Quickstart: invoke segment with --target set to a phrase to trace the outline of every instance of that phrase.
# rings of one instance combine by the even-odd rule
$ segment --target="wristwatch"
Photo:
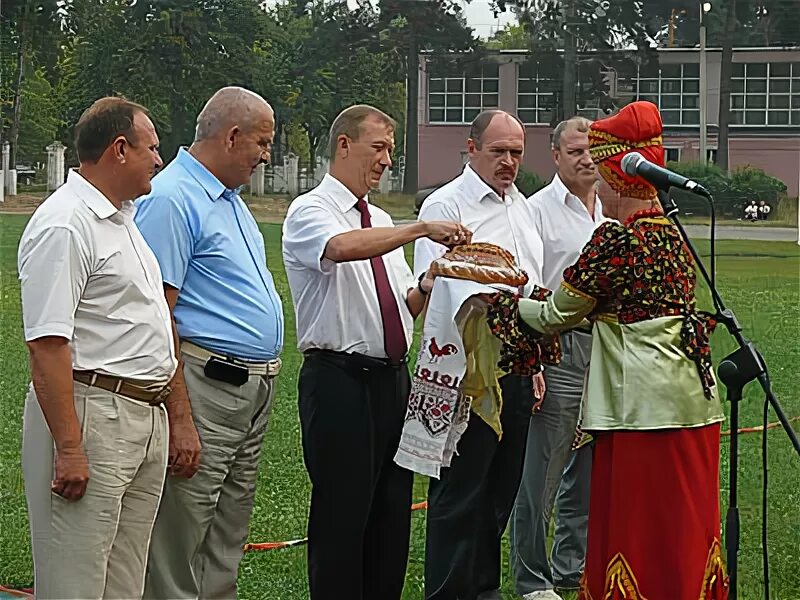
[[[427,273],[423,272],[418,278],[418,283],[417,288],[419,291],[423,296],[427,296],[429,292],[426,291],[422,288],[421,283],[425,277]]]

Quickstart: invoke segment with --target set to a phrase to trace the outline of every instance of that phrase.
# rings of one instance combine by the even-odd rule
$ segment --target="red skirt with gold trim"
[[[726,600],[729,594],[720,545],[719,466],[720,426],[715,424],[699,428],[649,431],[598,432],[595,437],[585,572],[578,600]]]

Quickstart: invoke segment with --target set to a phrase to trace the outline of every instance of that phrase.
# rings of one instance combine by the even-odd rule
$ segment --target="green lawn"
[[[792,243],[731,241],[718,243],[718,279],[723,296],[737,313],[747,334],[758,344],[770,367],[775,391],[789,417],[800,414],[800,395],[796,381],[800,352],[800,249]],[[25,502],[19,462],[23,397],[28,381],[28,362],[22,338],[16,263],[17,244],[27,217],[0,215],[0,285],[2,292],[0,395],[3,417],[0,421],[0,585],[29,586],[32,580]],[[296,380],[301,360],[295,349],[294,318],[284,271],[280,262],[279,225],[267,225],[262,227],[267,241],[267,253],[279,292],[284,299],[287,323],[284,361],[275,408],[264,449],[256,508],[252,519],[251,542],[286,540],[304,537],[309,487],[301,456],[300,431],[296,405]],[[783,431],[769,432],[770,496],[769,521],[772,597],[777,600],[800,599],[800,460],[793,452]],[[762,598],[760,544],[760,435],[751,434],[741,437],[740,498],[742,525],[742,547],[740,564],[741,598],[748,600]],[[299,600],[307,598],[304,548],[247,554],[240,568],[240,598]],[[422,599],[424,546],[424,511],[413,515],[412,543],[404,600]],[[763,403],[760,391],[751,384],[742,407],[742,426],[760,425]],[[716,333],[713,341],[717,359],[734,348],[724,332]],[[723,516],[727,498],[727,441],[722,451]],[[425,481],[417,480],[414,498],[421,501],[425,496]],[[506,583],[507,598],[515,598],[510,584]],[[654,553],[658,554],[659,540],[652,540]]]

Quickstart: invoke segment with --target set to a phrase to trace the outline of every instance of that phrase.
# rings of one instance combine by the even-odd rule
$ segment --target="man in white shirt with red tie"
[[[439,479],[431,478],[429,484],[425,576],[425,598],[429,600],[478,599],[500,599],[501,569],[501,541],[519,487],[528,429],[535,393],[543,393],[543,377],[508,374],[499,380],[502,389],[501,438],[484,420],[471,415],[468,427],[459,441],[450,467],[442,469]],[[518,264],[529,276],[526,292],[541,282],[542,243],[531,222],[527,201],[514,184],[525,149],[525,130],[519,119],[501,110],[486,110],[473,120],[467,146],[470,158],[462,174],[430,195],[422,206],[418,219],[455,219],[473,232],[473,241],[497,244],[513,254]],[[430,240],[420,239],[415,244],[415,272],[421,275],[432,261],[442,256],[447,248]]]
[[[566,591],[577,590],[585,560],[591,464],[591,446],[586,446],[571,452],[591,350],[591,330],[583,328],[564,332],[561,336],[562,358],[558,365],[546,367],[544,372],[547,392],[540,409],[531,418],[522,480],[512,515],[510,528],[511,560],[516,590],[525,600],[561,600],[555,589]],[[545,287],[554,291],[561,283],[563,271],[574,263],[593,231],[604,220],[601,203],[596,193],[596,168],[589,153],[589,121],[581,116],[558,123],[553,133],[552,150],[557,172],[550,184],[532,196],[528,203],[534,228],[543,243],[542,280]],[[557,506],[555,534],[549,559],[546,543],[553,506]]]
[[[433,281],[426,277],[415,279],[403,255],[403,245],[425,236],[445,245],[470,242],[470,232],[460,224],[449,222],[417,223],[395,227],[388,214],[368,202],[367,193],[377,186],[383,171],[391,165],[395,120],[376,108],[364,104],[346,108],[333,122],[330,134],[331,171],[316,188],[292,201],[284,225],[283,256],[296,313],[298,348],[304,355],[298,386],[304,458],[312,485],[308,532],[308,565],[310,600],[399,600],[402,594],[409,546],[412,473],[393,463],[403,426],[410,384],[406,358],[413,334],[413,319],[422,309]]]

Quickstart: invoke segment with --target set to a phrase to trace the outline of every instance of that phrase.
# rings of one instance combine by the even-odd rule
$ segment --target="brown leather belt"
[[[95,387],[155,406],[161,405],[171,393],[171,387],[167,384],[163,384],[159,382],[149,382],[142,380],[132,380],[90,371],[73,371],[73,379],[90,387]]]

